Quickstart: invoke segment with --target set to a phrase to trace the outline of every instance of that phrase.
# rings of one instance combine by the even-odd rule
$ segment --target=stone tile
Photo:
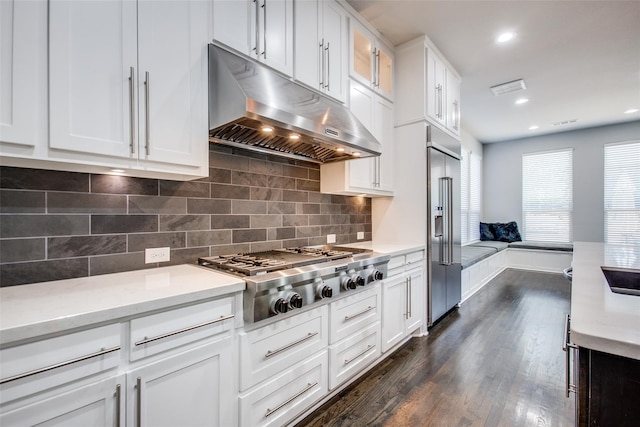
[[[7,190],[0,190],[0,213],[45,213],[45,193],[40,191]]]
[[[43,238],[31,238],[27,239],[14,239],[0,240],[0,263],[7,263],[38,260],[44,260],[46,257],[46,240]]]
[[[318,169],[309,169],[308,172],[308,178],[311,180],[320,181],[320,170]]]
[[[277,236],[276,229],[274,228],[268,228],[267,231],[267,239],[268,241],[272,241],[277,240]]]
[[[320,191],[320,182],[318,181],[307,180],[301,179],[296,179],[296,187],[294,187],[298,190],[309,191]]]
[[[145,257],[144,252],[137,252],[133,253],[95,256],[89,258],[89,266],[91,276],[113,273],[146,269],[158,267],[158,263],[145,264]]]
[[[301,210],[303,214],[320,214],[320,204],[310,204],[304,203],[306,204],[301,204]]]
[[[207,199],[187,199],[187,214],[231,214],[231,200]]]
[[[286,227],[290,227],[291,226],[295,227],[300,226],[305,226],[309,225],[309,216],[305,215],[282,215],[282,225]]]
[[[250,228],[261,228],[278,227],[282,227],[282,215],[252,215],[250,221]]]
[[[260,187],[251,187],[251,200],[256,200],[279,201],[283,201],[283,190],[279,189],[275,189]]]
[[[309,198],[308,202],[310,203],[331,204],[332,202],[332,195],[328,194],[325,194],[317,192],[308,192]]]
[[[308,179],[309,175],[309,169],[297,166],[284,165],[282,169],[282,175],[289,177],[297,178]]]
[[[231,229],[246,228],[250,228],[250,215],[211,215],[211,229]]]
[[[208,231],[191,231],[187,232],[187,247],[200,247],[205,246],[226,245],[232,243],[232,230],[210,230]]]
[[[64,237],[52,237],[48,238],[47,247],[47,254],[49,259],[64,258],[70,258],[94,255],[121,253],[127,252],[126,235],[104,235],[102,236],[86,236]]]
[[[159,231],[176,231],[199,230],[210,230],[210,215],[159,215]]]
[[[0,265],[0,287],[34,283],[57,280],[84,277],[88,276],[88,258],[74,258],[72,259],[40,261]]]
[[[4,238],[23,237],[50,236],[73,235],[84,235],[89,234],[89,215],[21,215],[3,214],[0,223],[0,237]]]
[[[232,214],[267,214],[267,201],[252,201],[236,200],[232,200]]]
[[[283,165],[278,163],[271,162],[271,161],[255,159],[250,159],[250,171],[257,173],[269,175],[283,175]]]
[[[154,179],[108,175],[91,175],[91,193],[98,193],[120,194],[141,195],[157,196],[159,193],[159,187],[158,180]]]
[[[267,213],[272,214],[296,214],[296,207],[295,203],[287,202],[268,202],[268,206]]]
[[[309,246],[309,239],[305,238],[302,238],[298,239],[293,239],[283,240],[282,243],[283,247],[286,248],[305,246]],[[325,238],[325,242],[326,244],[326,240]]]
[[[134,252],[143,251],[147,248],[169,247],[172,248],[184,248],[186,244],[186,232],[167,232],[165,233],[154,233],[132,234],[128,234],[128,252]]]
[[[331,215],[310,215],[308,216],[309,220],[309,224],[307,225],[330,225],[331,223]]]
[[[350,216],[348,215],[337,214],[335,215],[331,215],[331,224],[348,224],[349,222]]]
[[[232,237],[233,243],[241,243],[262,241],[266,241],[266,229],[256,229],[244,230],[233,230]]]
[[[331,195],[331,199],[330,203],[335,204],[347,204],[349,199],[349,197],[348,196],[338,195]]]
[[[208,181],[211,182],[226,184],[231,184],[231,170],[226,169],[214,168],[209,168],[209,174]]]
[[[239,185],[259,187],[267,187],[268,175],[246,172],[245,171],[231,170],[231,181],[233,185]]]
[[[321,226],[321,235],[334,234],[341,234],[342,229],[340,225],[329,225],[327,226]]]
[[[251,251],[250,243],[244,243],[242,244],[214,246],[210,248],[211,252],[211,256],[224,255],[240,253],[246,253]]]
[[[9,167],[0,167],[0,188],[26,189],[39,190],[62,191],[85,192],[89,192],[89,174],[71,172]]]
[[[296,190],[296,179],[287,177],[275,176],[267,176],[267,187],[272,188],[279,188],[292,190]],[[318,190],[319,192],[319,185]]]
[[[295,237],[298,238],[304,238],[317,237],[321,235],[321,227],[319,226],[310,226],[308,227],[297,227],[296,229],[296,233]]]
[[[294,227],[288,227],[284,228],[277,228],[276,231],[276,239],[278,240],[291,239],[298,237],[296,235],[296,228]]]
[[[234,185],[219,184],[211,183],[211,197],[219,199],[250,199],[250,187],[246,186]]]
[[[184,264],[197,264],[198,258],[201,257],[208,257],[210,252],[209,247],[199,247],[195,248],[172,249],[170,252],[170,262],[165,262],[159,263],[159,266],[175,265]]]
[[[249,171],[249,159],[244,157],[239,156],[228,153],[218,152],[214,152],[214,150],[210,150],[209,161],[210,167],[222,169],[228,169],[238,171]]]
[[[164,214],[187,214],[187,199],[182,197],[170,197],[148,196],[129,196],[129,214],[145,213],[149,214],[153,213]]]
[[[309,199],[309,193],[305,191],[283,190],[283,201],[302,202],[307,202]]]
[[[208,198],[210,197],[210,186],[208,182],[186,181],[171,181],[159,180],[159,192],[160,196],[178,196],[185,197]]]
[[[98,194],[84,193],[50,192],[47,195],[47,209],[49,213],[94,213],[117,214],[127,214],[127,197],[123,195]]]
[[[154,232],[158,231],[158,215],[91,215],[91,234],[104,234],[125,233]]]
[[[281,249],[282,245],[281,241],[270,241],[266,242],[263,242],[251,243],[251,247],[250,251],[253,252],[259,252],[272,250],[277,249]]]
[[[365,223],[366,221],[367,215],[348,215],[349,219],[348,218],[348,222],[353,223]]]
[[[308,240],[309,243],[308,244],[312,246],[323,245],[327,244],[326,240],[326,236],[322,235],[323,236],[314,237],[310,237]]]

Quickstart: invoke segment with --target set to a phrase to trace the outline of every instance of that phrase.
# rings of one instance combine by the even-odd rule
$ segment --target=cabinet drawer
[[[0,350],[0,359],[2,363],[2,376],[0,382],[0,403],[5,403],[30,394],[47,390],[54,387],[117,367],[120,357],[121,346],[120,323],[90,329]]]
[[[374,286],[364,291],[355,293],[331,303],[330,306],[330,328],[329,343],[335,343],[352,334],[363,329],[369,325],[380,320],[380,284]]]
[[[406,255],[406,264],[410,264],[422,261],[425,257],[425,253],[424,249],[419,251],[414,252],[407,254]]]
[[[130,320],[130,360],[134,361],[224,332],[232,329],[234,325],[234,297],[219,299]]]
[[[248,393],[240,395],[240,426],[252,427],[273,426],[282,426],[297,416],[327,393],[327,354],[326,350],[321,353],[300,363]]]
[[[406,261],[405,255],[397,255],[399,256],[395,256],[391,257],[389,261],[387,266],[388,270],[391,270],[400,267],[404,266],[404,265]]]
[[[329,388],[333,389],[369,365],[381,355],[381,335],[380,322],[376,322],[365,329],[329,347]]]
[[[326,305],[320,307],[246,333],[240,333],[240,387],[242,391],[278,374],[294,364],[303,360],[324,349],[328,343],[328,310]]]

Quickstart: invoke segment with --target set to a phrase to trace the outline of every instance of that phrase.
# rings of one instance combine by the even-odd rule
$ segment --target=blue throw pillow
[[[491,226],[492,224],[480,222],[480,240],[483,241],[491,241],[496,240],[494,233]]]
[[[514,221],[506,223],[499,223],[491,224],[491,227],[496,240],[506,242],[511,242],[522,241],[518,228],[517,223]]]

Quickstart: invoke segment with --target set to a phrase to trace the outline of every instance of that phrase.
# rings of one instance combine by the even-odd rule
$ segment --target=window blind
[[[640,141],[618,144],[605,144],[604,149],[604,200],[605,222],[605,242],[610,243],[636,245],[640,245]]]
[[[469,167],[470,161],[469,156],[469,152],[462,147],[461,152],[462,157],[460,165],[461,173],[461,222],[461,242],[465,243],[471,240],[469,234],[469,189]]]
[[[547,242],[570,242],[572,238],[572,214],[573,202],[572,191],[573,187],[572,178],[573,174],[572,149],[565,149],[556,151],[524,154],[522,158],[522,181],[523,239],[528,240]]]
[[[462,148],[461,173],[461,238],[462,244],[480,239],[479,227],[481,208],[481,188],[482,158],[466,149]]]

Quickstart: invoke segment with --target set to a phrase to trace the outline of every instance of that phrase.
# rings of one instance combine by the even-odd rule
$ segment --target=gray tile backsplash
[[[371,199],[321,194],[319,165],[276,157],[211,144],[209,177],[186,182],[7,167],[0,167],[0,286],[7,286],[196,262],[197,257],[230,253],[256,251],[292,246],[325,244],[327,234],[337,234],[337,244],[356,241],[356,232],[364,232],[367,240],[371,239]],[[144,248],[171,246],[171,262],[156,264],[144,264]]]

